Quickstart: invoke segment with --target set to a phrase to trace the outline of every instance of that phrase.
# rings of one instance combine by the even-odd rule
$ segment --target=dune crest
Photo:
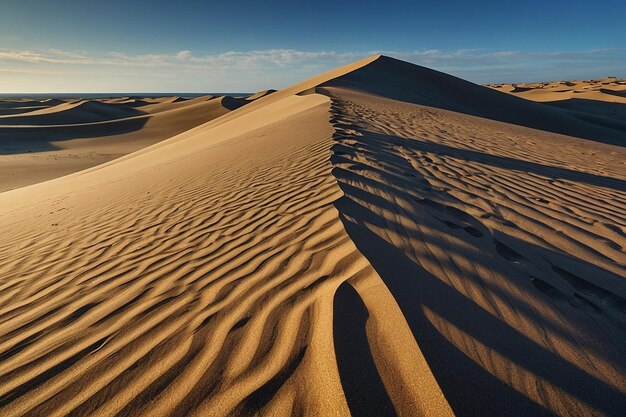
[[[624,138],[621,126],[583,118],[386,57],[374,56],[272,93],[185,132],[102,165],[44,183],[0,193],[0,411],[1,415],[313,415],[520,415],[619,415],[626,405],[625,268],[626,182],[623,147],[607,144]],[[562,135],[573,128],[566,121],[587,139]],[[241,100],[218,100],[226,106],[238,107]]]

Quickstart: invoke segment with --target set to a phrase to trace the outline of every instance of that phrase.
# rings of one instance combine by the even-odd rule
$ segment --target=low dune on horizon
[[[274,91],[269,89],[246,97],[214,96],[209,95],[188,99],[176,96],[152,97],[118,97],[94,99],[0,99],[0,192],[22,187],[66,175],[99,165],[172,137],[216,118]]]
[[[482,86],[436,71],[377,54],[278,91],[263,91],[250,96],[21,100],[0,100],[0,416],[609,416],[624,417],[626,397],[626,81],[618,79]]]

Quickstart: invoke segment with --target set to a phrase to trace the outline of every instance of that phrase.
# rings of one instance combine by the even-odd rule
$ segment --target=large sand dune
[[[49,181],[0,193],[0,416],[125,415],[372,415],[595,415],[620,416],[626,408],[626,256],[626,182],[623,126],[483,88],[446,75],[376,55],[258,99],[240,108],[241,99],[223,103],[236,109],[199,126],[105,164]]]

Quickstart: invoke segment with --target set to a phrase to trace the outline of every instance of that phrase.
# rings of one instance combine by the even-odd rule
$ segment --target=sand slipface
[[[220,98],[225,114],[156,144],[75,174],[0,193],[0,409],[0,415],[206,416],[211,415],[409,416],[482,415],[622,415],[626,405],[626,299],[625,264],[626,186],[624,141],[626,131],[618,121],[599,114],[532,102],[387,57],[375,56],[270,94],[262,91],[250,100]],[[84,104],[53,103],[30,118],[49,117],[78,108]],[[137,105],[164,114],[185,103],[173,99]],[[109,106],[134,104],[131,97],[99,103]]]

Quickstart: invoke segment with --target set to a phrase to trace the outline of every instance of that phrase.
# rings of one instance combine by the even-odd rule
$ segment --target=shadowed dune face
[[[271,94],[258,93],[259,99],[239,108],[241,99],[156,101],[137,107],[151,116],[140,131],[165,129],[218,102],[223,115],[178,135],[105,164],[44,183],[0,193],[0,402],[0,415],[206,416],[295,415],[315,416],[588,415],[621,416],[626,406],[626,259],[626,184],[624,148],[539,130],[552,123],[577,120],[559,109],[526,101],[387,58],[372,57]],[[505,106],[511,105],[532,128],[502,122]],[[597,140],[616,129],[580,121]]]
[[[623,148],[583,141],[422,106],[393,101],[345,89],[322,88],[333,99],[331,120],[336,128],[332,170],[345,196],[335,203],[345,227],[359,250],[368,258],[397,301],[452,409],[460,415],[620,415],[626,405],[626,287],[624,263],[624,226],[626,219],[626,185]]]
[[[74,102],[70,101],[54,106],[36,110],[16,115],[0,116],[0,125],[4,126],[17,125],[41,126],[48,125],[62,125],[86,123],[100,122],[126,118],[143,115],[145,112],[139,110],[128,103],[106,103],[93,100],[80,100]]]
[[[371,94],[383,97],[392,97],[396,100],[439,108],[532,128],[613,144],[626,145],[626,122],[620,120],[607,126],[606,121],[593,115],[582,117],[576,112],[570,112],[565,109],[557,109],[528,101],[459,79],[455,77],[388,57],[381,57],[365,67],[329,81],[321,85],[364,90]]]
[[[239,108],[249,103],[251,101],[246,98],[239,98],[224,96],[221,100],[221,105],[225,108],[231,111]],[[260,95],[259,98],[264,96]]]
[[[115,120],[104,123],[81,123],[64,125],[42,126],[16,126],[0,125],[0,145],[1,143],[0,155],[11,155],[29,153],[36,153],[63,149],[63,142],[79,139],[100,138],[129,134],[141,130],[149,120],[149,116],[143,117]]]
[[[20,99],[14,98],[16,99],[0,99],[0,116],[24,113],[47,108],[64,103],[64,101],[58,99],[36,100],[26,99],[24,98]]]

